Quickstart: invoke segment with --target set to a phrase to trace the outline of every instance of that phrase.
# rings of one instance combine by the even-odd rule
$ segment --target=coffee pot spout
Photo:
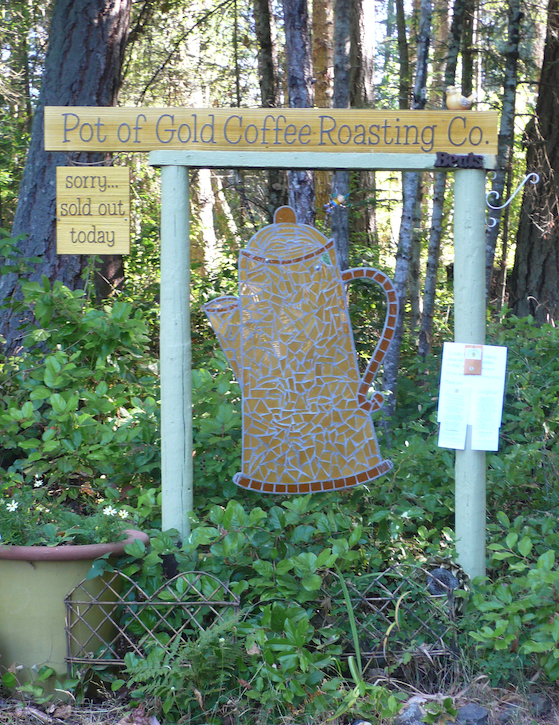
[[[217,336],[224,352],[239,383],[242,387],[241,343],[242,339],[241,330],[241,322],[238,297],[232,296],[223,296],[213,300],[205,305],[204,309]]]

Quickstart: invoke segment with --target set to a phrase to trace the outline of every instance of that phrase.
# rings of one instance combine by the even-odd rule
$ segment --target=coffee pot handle
[[[376,391],[371,398],[367,398],[368,393],[380,366],[387,352],[395,332],[399,305],[397,293],[392,282],[388,276],[381,271],[370,268],[356,268],[342,272],[342,280],[347,283],[357,279],[364,279],[373,281],[380,285],[386,296],[388,307],[384,328],[382,334],[359,385],[357,397],[357,401],[359,408],[371,413],[379,409],[384,401],[384,395]]]

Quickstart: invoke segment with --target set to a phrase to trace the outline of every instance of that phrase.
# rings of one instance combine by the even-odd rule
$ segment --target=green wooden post
[[[455,342],[478,344],[485,344],[486,324],[485,269],[485,172],[481,170],[464,170],[455,171],[454,184],[454,298]],[[465,451],[456,450],[455,477],[455,529],[459,563],[471,578],[485,575],[486,499],[486,472],[485,451],[471,451],[471,426],[468,427]]]
[[[181,540],[187,539],[190,532],[188,513],[193,509],[191,370],[190,299],[190,256],[188,168],[184,166],[162,166],[161,174],[162,200],[161,204],[160,343],[162,472],[162,530],[174,528],[179,531]]]

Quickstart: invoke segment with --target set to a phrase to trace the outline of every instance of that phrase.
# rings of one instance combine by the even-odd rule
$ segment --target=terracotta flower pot
[[[127,530],[128,538],[115,543],[91,545],[66,545],[58,547],[26,546],[0,546],[0,669],[5,671],[15,665],[19,684],[36,678],[36,674],[45,664],[63,678],[66,674],[67,642],[65,628],[65,598],[87,575],[93,561],[106,554],[117,556],[124,554],[124,547],[137,539],[149,544],[148,535],[134,530]],[[101,640],[90,635],[105,617],[99,607],[90,607],[85,615],[84,634],[88,639],[87,648],[94,650]],[[87,582],[84,586],[93,601],[99,600],[110,606],[116,595],[104,591],[103,577],[98,577]],[[99,632],[105,639],[110,632]]]

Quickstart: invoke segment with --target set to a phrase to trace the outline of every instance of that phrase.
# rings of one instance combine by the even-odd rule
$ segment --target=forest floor
[[[416,725],[417,720],[406,721],[405,709],[417,703],[427,715],[427,721],[433,725],[450,725],[455,719],[443,710],[442,703],[445,697],[452,698],[453,707],[457,710],[469,703],[480,705],[488,711],[487,725],[559,725],[559,687],[550,684],[534,686],[536,683],[526,683],[526,694],[514,689],[492,688],[481,680],[458,692],[427,694],[422,693],[410,694],[410,698],[404,705],[402,722]],[[13,699],[0,699],[0,725],[166,725],[165,720],[144,709],[143,704],[134,710],[121,701],[76,704],[60,703],[50,703],[37,704],[30,701],[24,702]],[[315,720],[313,725],[352,725],[355,719],[345,716],[337,721],[327,718]],[[284,725],[301,725],[308,722],[294,718],[287,718]],[[232,721],[226,717],[222,725],[246,725]],[[482,725],[481,721],[472,721],[466,725]],[[183,721],[183,725],[188,725],[188,721]]]

